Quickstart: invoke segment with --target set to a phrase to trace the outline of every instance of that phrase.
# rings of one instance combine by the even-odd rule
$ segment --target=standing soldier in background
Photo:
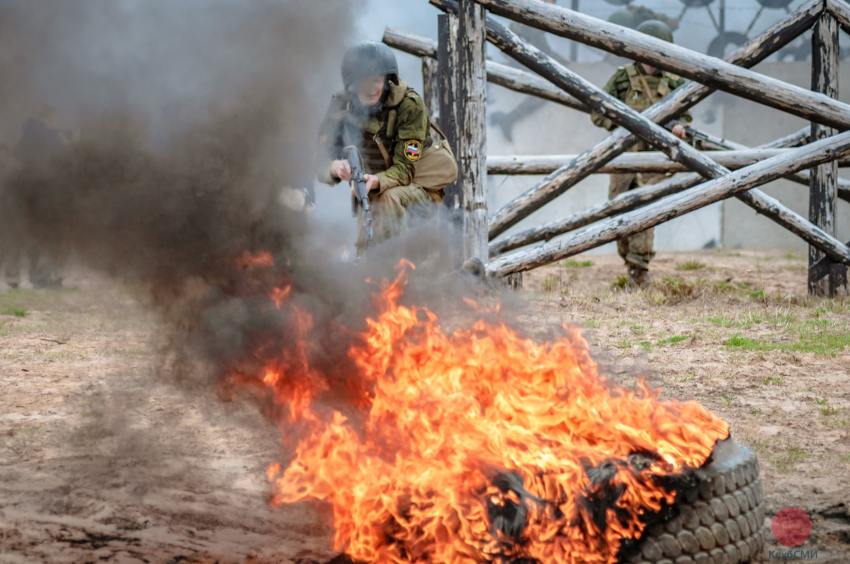
[[[13,237],[13,227],[8,219],[0,223],[0,271],[3,275],[4,281],[12,288],[16,288],[19,282],[14,272],[15,268],[10,261],[14,259],[17,264],[17,250],[13,259],[12,255]],[[0,209],[6,209],[10,207],[4,185],[7,177],[15,165],[13,149],[4,143],[0,143]]]
[[[320,129],[321,161],[318,168],[318,180],[332,186],[352,179],[351,163],[343,159],[343,148],[352,145],[359,149],[365,170],[365,181],[374,220],[374,244],[396,235],[406,226],[412,213],[433,213],[435,202],[442,201],[443,189],[457,178],[457,165],[445,137],[431,120],[426,106],[419,94],[399,79],[396,58],[388,46],[375,42],[364,42],[349,49],[344,55],[341,70],[345,91],[334,96]],[[362,225],[362,217],[358,216],[361,227],[356,245],[359,256],[369,243]]]
[[[34,288],[61,288],[62,282],[55,249],[44,249],[29,237],[14,232],[14,226],[3,226],[10,234],[5,241],[0,241],[0,258],[3,262],[5,281],[11,288],[19,287],[22,258],[27,257],[30,282]],[[19,166],[30,174],[38,176],[63,147],[65,143],[62,132],[51,126],[53,111],[49,108],[44,108],[38,117],[30,117],[22,124],[21,137],[13,153]],[[38,194],[32,194],[32,198],[37,198]],[[11,205],[9,201],[3,205]],[[59,241],[53,241],[55,246]]]
[[[605,87],[605,91],[637,111],[643,111],[683,84],[684,80],[675,75],[643,63],[632,63],[618,68]],[[649,265],[655,253],[653,249],[654,229],[650,229],[618,240],[618,252],[625,262],[628,269],[630,286],[635,287],[643,286],[649,282]],[[637,187],[655,184],[667,175],[654,173],[640,173],[636,174],[610,174],[609,198],[613,198]],[[673,35],[669,26],[660,20],[648,20],[636,27],[638,31],[673,43]],[[614,122],[595,112],[591,116],[593,124],[611,130],[616,127]],[[672,132],[681,139],[686,139],[686,130],[682,124],[676,122],[672,127]],[[649,150],[648,146],[642,141],[632,149],[638,151]],[[691,123],[691,115],[685,114],[678,118],[685,123]]]

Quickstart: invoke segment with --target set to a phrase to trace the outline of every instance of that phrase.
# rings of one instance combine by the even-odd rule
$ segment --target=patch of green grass
[[[770,343],[766,343],[755,339],[748,338],[739,334],[735,334],[722,343],[727,347],[750,351],[758,351],[771,350]]]
[[[767,385],[779,385],[783,384],[784,380],[779,376],[767,376],[762,379],[762,384]]]
[[[13,306],[5,306],[2,310],[2,314],[5,315],[13,316],[22,318],[27,316],[28,311],[24,308]]]
[[[643,335],[645,331],[643,327],[639,324],[634,324],[629,327],[629,328],[631,332],[637,335]]]
[[[553,274],[549,274],[542,280],[541,285],[543,291],[547,293],[552,293],[558,291],[561,287],[561,280],[560,276]]]
[[[762,289],[756,289],[746,292],[749,298],[755,301],[766,301],[766,292]]]
[[[819,407],[819,410],[822,416],[827,417],[833,417],[839,413],[838,409],[829,405],[827,400],[822,398],[815,398],[814,401]]]
[[[649,341],[641,341],[639,344],[640,347],[647,352],[652,350],[653,347],[651,342]]]
[[[592,267],[594,263],[590,260],[584,260],[580,261],[573,259],[568,259],[562,262],[562,266],[565,268],[585,268]]]
[[[733,328],[748,329],[754,326],[763,324],[771,326],[787,328],[796,323],[798,318],[788,313],[763,314],[757,313],[749,313],[740,318],[736,319],[723,316],[715,316],[706,318],[707,322],[726,328]]]
[[[720,394],[720,398],[723,402],[725,406],[729,407],[733,404],[734,400],[734,397],[730,394],[726,393],[722,393],[724,394]]]
[[[823,421],[824,425],[832,429],[841,430],[845,430],[850,428],[850,418],[841,418],[833,416],[829,416]]]
[[[832,332],[828,330],[825,330],[814,333],[805,333],[801,334],[798,341],[782,348],[788,350],[795,352],[807,352],[822,356],[833,356],[841,352],[850,345],[850,331],[838,332]]]
[[[611,284],[612,289],[623,290],[628,287],[629,283],[629,278],[625,275],[618,275]]]
[[[668,346],[677,344],[686,341],[691,337],[684,335],[675,335],[661,340],[660,340],[655,343],[659,346]]]
[[[725,294],[733,292],[735,290],[735,286],[728,280],[724,280],[713,283],[712,289],[716,292]]]
[[[729,328],[737,326],[738,322],[730,318],[721,316],[706,317],[706,321],[712,324],[717,325],[723,327]]]
[[[790,339],[778,341],[759,340],[736,333],[724,341],[724,345],[731,348],[748,351],[774,351],[812,353],[821,356],[835,356],[850,346],[850,324],[841,324],[829,319],[821,318],[799,321],[792,314],[780,313],[766,316],[754,315],[739,321],[734,321],[727,318],[713,318],[718,325],[746,329],[758,324],[765,324],[784,329],[792,334]]]
[[[696,298],[699,294],[698,285],[693,284],[679,277],[673,277],[667,276],[658,281],[653,283],[650,297],[650,301],[656,305],[673,305]]]
[[[731,295],[736,295],[743,298],[747,298],[754,301],[766,302],[768,297],[766,293],[763,289],[755,287],[750,282],[737,282],[733,283],[730,278],[722,281],[712,282],[704,282],[716,293]]]
[[[690,260],[683,263],[676,265],[675,269],[679,271],[691,271],[702,270],[707,266],[705,264],[695,260]]]
[[[594,319],[589,319],[579,324],[585,328],[593,329],[598,328],[600,327],[600,323],[598,320]]]
[[[622,339],[616,343],[616,347],[622,349],[627,349],[631,348],[632,345],[630,340],[626,339]]]
[[[783,451],[774,452],[772,458],[777,468],[781,472],[785,472],[789,470],[796,464],[805,460],[809,457],[808,453],[799,447],[790,447]]]
[[[822,416],[826,417],[830,417],[835,415],[838,413],[838,409],[835,408],[827,405],[820,408],[820,412]]]

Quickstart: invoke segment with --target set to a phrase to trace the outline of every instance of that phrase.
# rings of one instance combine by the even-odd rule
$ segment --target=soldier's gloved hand
[[[681,139],[686,139],[687,133],[685,127],[680,124],[675,124],[671,130],[674,135]]]
[[[339,179],[343,181],[347,181],[351,179],[351,168],[349,162],[346,160],[336,160],[331,162],[330,171],[332,176]]]
[[[368,174],[363,176],[366,183],[366,188],[367,192],[376,191],[380,189],[380,180],[378,176]]]

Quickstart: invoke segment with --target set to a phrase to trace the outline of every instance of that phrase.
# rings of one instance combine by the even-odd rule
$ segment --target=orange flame
[[[728,436],[728,425],[694,402],[662,401],[644,384],[633,390],[609,384],[600,376],[583,339],[575,333],[545,344],[523,338],[506,325],[480,321],[447,334],[440,326],[437,316],[426,308],[399,305],[406,279],[404,270],[393,283],[385,283],[376,298],[378,312],[347,353],[359,378],[371,392],[356,423],[338,411],[319,417],[311,404],[327,384],[325,377],[309,365],[302,341],[253,381],[272,390],[278,404],[287,407],[287,420],[306,422],[306,431],[289,466],[271,465],[266,475],[274,484],[276,505],[318,498],[333,507],[336,547],[358,561],[423,562],[493,561],[508,558],[530,558],[545,562],[615,562],[622,539],[638,539],[646,526],[643,517],[676,500],[662,479],[702,465],[708,458],[716,441]],[[308,314],[296,308],[303,338],[312,326]],[[299,379],[284,377],[297,372]]]
[[[243,269],[266,268],[270,268],[274,263],[273,255],[267,251],[260,251],[256,253],[252,253],[248,251],[244,251],[236,260],[237,266]]]

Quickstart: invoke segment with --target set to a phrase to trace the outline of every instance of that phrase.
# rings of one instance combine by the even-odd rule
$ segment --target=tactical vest
[[[406,98],[413,98],[418,96],[413,88],[408,87],[401,101],[395,106],[385,108],[377,115],[368,117],[364,122],[359,123],[351,112],[352,104],[350,99],[346,101],[343,109],[342,128],[349,127],[361,130],[359,147],[366,172],[370,174],[375,174],[387,169],[392,165],[392,156],[397,140],[397,131],[398,107]],[[435,129],[432,120],[429,125],[423,149],[430,147],[434,143]]]
[[[641,112],[663,98],[673,90],[671,80],[678,80],[664,71],[659,75],[649,75],[639,72],[634,63],[625,67],[629,82],[629,91],[624,101],[632,108]]]

